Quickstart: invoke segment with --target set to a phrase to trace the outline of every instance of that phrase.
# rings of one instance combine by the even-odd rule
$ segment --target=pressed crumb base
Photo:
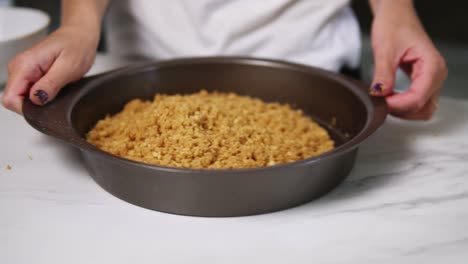
[[[321,154],[334,149],[334,143],[326,131],[300,110],[294,110],[288,104],[267,103],[255,98],[228,93],[209,93],[203,90],[197,93],[188,95],[166,95],[156,94],[152,102],[135,99],[126,104],[122,112],[99,121],[87,135],[88,142],[103,150],[122,157],[151,164],[173,167],[222,169],[262,167],[300,160]]]

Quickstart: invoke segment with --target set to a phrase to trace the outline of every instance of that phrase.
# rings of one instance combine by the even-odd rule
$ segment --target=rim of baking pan
[[[358,147],[362,142],[376,131],[385,120],[387,113],[387,107],[384,99],[377,97],[370,97],[363,88],[361,83],[336,73],[318,68],[300,64],[276,60],[245,57],[194,57],[190,58],[175,59],[166,61],[145,63],[135,66],[131,66],[101,75],[87,83],[83,87],[70,104],[67,110],[67,120],[72,128],[73,132],[83,141],[79,148],[85,151],[91,151],[104,156],[115,162],[125,163],[129,165],[162,171],[184,173],[223,173],[254,172],[274,170],[291,167],[308,165],[338,156],[346,153]],[[72,113],[76,104],[91,90],[103,83],[118,77],[127,76],[147,71],[152,71],[156,69],[174,67],[191,64],[205,64],[208,63],[231,63],[245,65],[264,66],[287,70],[299,71],[308,74],[312,73],[326,78],[339,83],[354,93],[364,105],[366,109],[366,123],[359,133],[346,142],[332,150],[316,156],[301,160],[269,166],[249,168],[217,169],[201,168],[172,167],[152,164],[132,160],[112,154],[100,149],[86,141],[76,130],[71,120]]]

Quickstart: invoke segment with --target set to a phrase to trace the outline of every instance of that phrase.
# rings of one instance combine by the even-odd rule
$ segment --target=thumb
[[[29,97],[32,102],[38,105],[43,105],[55,98],[55,97],[63,86],[72,81],[79,78],[75,78],[74,70],[72,64],[61,56],[59,56],[51,66],[45,75],[36,82],[31,88],[29,93]]]
[[[382,51],[374,51],[374,56],[375,66],[373,80],[369,91],[371,95],[378,96],[386,96],[392,94],[394,86],[396,71],[399,63],[395,63],[394,56],[391,56],[392,53],[384,50]]]

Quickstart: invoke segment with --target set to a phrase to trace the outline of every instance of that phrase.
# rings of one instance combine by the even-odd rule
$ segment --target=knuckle
[[[444,79],[447,77],[448,73],[448,68],[445,60],[442,56],[442,55],[438,53],[435,57],[435,64],[438,72]]]
[[[431,120],[434,114],[434,112],[432,111],[428,111],[424,113],[421,117],[422,120],[427,121]]]
[[[445,59],[442,58],[440,63],[440,67],[442,74],[445,80],[446,77],[447,79],[448,73],[448,69]]]
[[[16,67],[16,61],[17,60],[13,59],[9,61],[7,68],[9,73],[10,73],[11,75],[12,71],[13,73]]]
[[[28,52],[24,52],[15,57],[13,63],[18,66],[23,65],[29,62],[30,60],[30,56]]]
[[[45,77],[46,78],[41,79],[40,84],[39,82],[39,87],[41,87],[41,89],[46,89],[50,90],[50,89],[54,90],[58,88],[57,85],[56,81],[53,80],[53,79]]]
[[[425,95],[425,92],[420,89],[412,91],[408,91],[407,96],[407,104],[409,109],[410,107],[411,112],[419,112],[425,105],[427,101],[427,99]]]
[[[416,99],[413,104],[413,109],[411,110],[415,112],[421,110],[426,104],[426,102],[422,96],[418,96],[417,98],[416,96]]]
[[[29,64],[31,60],[31,57],[27,51],[18,55],[11,60],[8,64],[8,72],[11,73],[12,73],[21,68]]]
[[[13,101],[8,97],[4,95],[3,97],[2,95],[1,101],[2,105],[6,108],[12,110],[13,108]]]

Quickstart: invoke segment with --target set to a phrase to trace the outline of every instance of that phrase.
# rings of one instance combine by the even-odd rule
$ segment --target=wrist
[[[380,13],[387,12],[398,12],[398,13],[410,11],[410,12],[414,12],[414,9],[413,0],[369,0],[369,2],[372,12],[375,16]]]
[[[84,46],[96,48],[99,42],[100,36],[100,26],[97,27],[93,25],[83,25],[85,24],[80,25],[73,23],[66,23],[61,25],[57,31],[59,33],[65,35],[69,38],[76,40],[74,41],[78,41]]]
[[[62,13],[61,28],[65,29],[69,29],[78,33],[84,32],[90,35],[99,37],[101,29],[101,24],[105,9],[107,5],[108,0],[67,0],[69,1],[62,0]]]
[[[101,21],[100,17],[92,16],[88,15],[84,16],[78,14],[74,16],[69,16],[66,18],[62,19],[61,28],[68,28],[79,31],[85,31],[90,33],[99,34],[101,30]]]

